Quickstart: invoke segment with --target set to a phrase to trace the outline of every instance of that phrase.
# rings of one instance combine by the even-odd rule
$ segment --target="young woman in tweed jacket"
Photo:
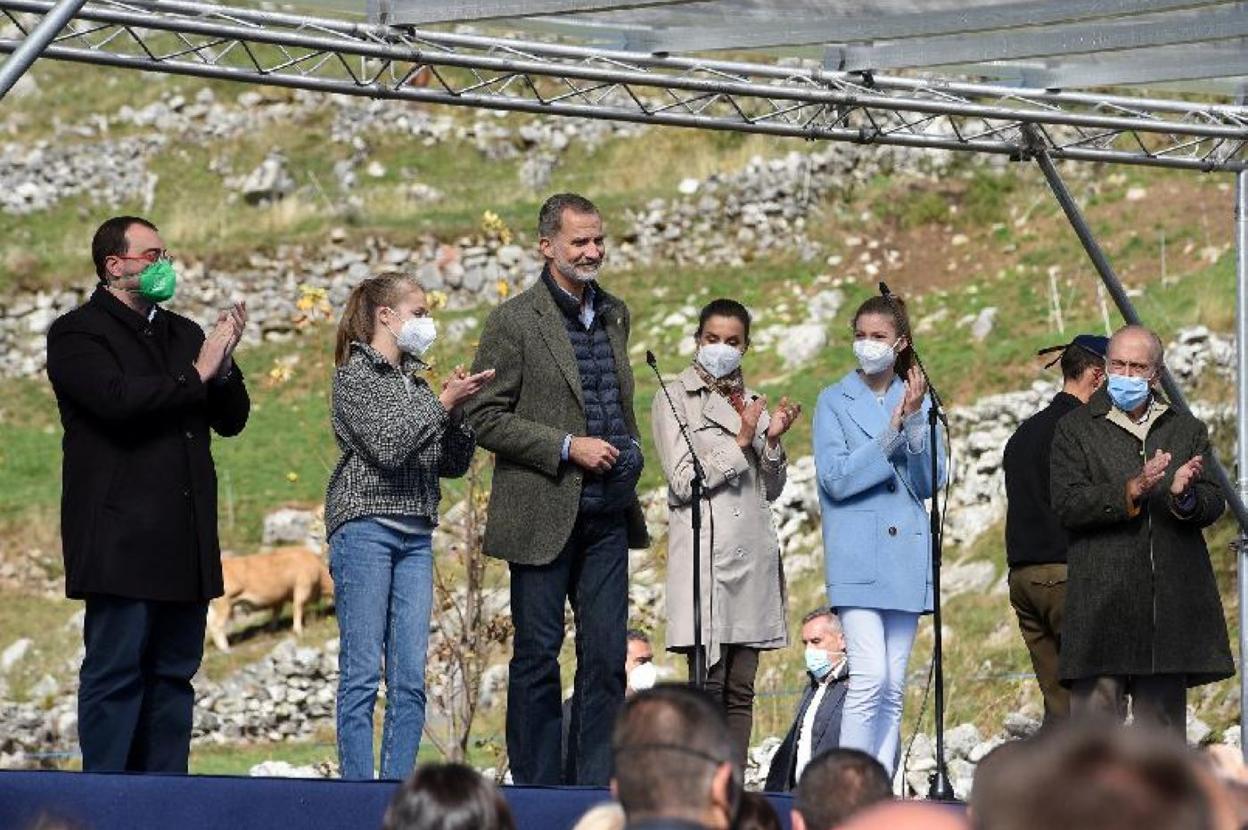
[[[476,446],[472,430],[462,419],[461,406],[494,375],[491,369],[471,376],[458,367],[437,394],[417,372],[425,366],[419,359],[436,337],[426,294],[412,275],[392,271],[360,282],[350,294],[337,334],[331,419],[341,455],[330,477],[326,499],[326,527],[340,633],[337,744],[343,778],[373,778],[373,717],[384,650],[387,697],[381,752],[381,778],[404,779],[413,768],[423,729],[426,696],[424,675],[433,593],[432,531],[438,520],[439,478],[464,475]]]

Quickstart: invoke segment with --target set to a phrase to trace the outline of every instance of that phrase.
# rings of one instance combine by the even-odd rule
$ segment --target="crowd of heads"
[[[977,766],[970,801],[964,805],[898,799],[883,765],[866,753],[844,747],[820,755],[807,764],[792,798],[789,824],[795,830],[1090,830],[1232,830],[1248,826],[1248,774],[1236,753],[1193,751],[1171,734],[1092,721],[1047,727],[1033,738],[1006,743],[987,754]],[[726,724],[720,710],[699,691],[684,685],[661,685],[632,695],[621,710],[613,735],[612,803],[596,805],[577,822],[575,830],[621,830],[634,824],[672,822],[718,830],[778,830],[783,824],[771,801],[761,793],[744,791],[741,770],[734,765]],[[396,794],[385,818],[384,830],[510,830],[516,826],[498,789],[470,768],[459,764],[431,764],[420,767]]]

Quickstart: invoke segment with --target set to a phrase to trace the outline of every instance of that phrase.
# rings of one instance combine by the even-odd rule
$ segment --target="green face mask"
[[[159,303],[167,301],[174,295],[176,287],[176,275],[170,259],[161,259],[149,265],[140,272],[138,292],[144,299],[154,303]]]

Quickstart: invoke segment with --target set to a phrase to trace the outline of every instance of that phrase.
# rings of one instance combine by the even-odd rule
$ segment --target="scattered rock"
[[[247,773],[251,777],[292,778],[324,778],[331,777],[323,767],[310,765],[296,766],[285,761],[275,760],[271,760],[262,762],[251,767]]]
[[[0,655],[0,674],[6,674],[28,654],[34,642],[28,638],[23,637],[10,644]]]
[[[1041,722],[1024,714],[1015,712],[1006,715],[1003,724],[1003,728],[1009,737],[1017,739],[1029,738],[1038,732],[1041,726]]]
[[[966,593],[982,593],[987,591],[995,581],[997,569],[993,562],[984,560],[957,562],[941,568],[941,589],[942,599],[947,599]]]
[[[254,205],[281,200],[294,191],[295,183],[286,168],[284,157],[274,152],[264,159],[244,180],[241,187],[242,194],[247,202]]]
[[[997,308],[993,307],[986,307],[979,312],[971,326],[971,335],[978,342],[985,340],[992,331],[997,313]]]
[[[966,723],[945,731],[945,745],[947,759],[968,759],[971,753],[983,740],[979,730],[972,724]]]
[[[263,520],[262,545],[269,546],[295,544],[309,545],[318,549],[322,546],[324,529],[323,520],[316,510],[296,508],[281,508],[266,515]]]
[[[1189,745],[1196,746],[1202,745],[1210,735],[1212,730],[1206,723],[1196,716],[1194,710],[1189,707],[1187,712],[1186,725],[1186,739]]]

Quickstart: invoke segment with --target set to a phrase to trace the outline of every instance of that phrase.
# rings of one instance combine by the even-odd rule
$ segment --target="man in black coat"
[[[814,758],[839,746],[840,729],[849,676],[843,631],[839,620],[830,609],[820,608],[804,616],[801,633],[810,683],[798,707],[794,721],[781,745],[773,757],[764,788],[768,791],[788,791],[794,788],[807,764]]]
[[[83,662],[80,673],[79,734],[84,770],[187,772],[193,705],[192,679],[202,659],[207,600],[222,594],[215,471],[210,449],[210,429],[225,437],[239,434],[248,420],[249,400],[241,372],[231,358],[247,320],[242,303],[222,312],[207,338],[199,325],[158,305],[173,295],[175,275],[157,228],[143,218],[122,216],[107,220],[96,232],[91,248],[99,285],[86,304],[58,318],[49,330],[47,372],[55,392],[64,429],[61,522],[67,596],[86,601]]]
[[[1009,440],[1004,448],[1003,465],[1007,500],[1006,545],[1010,599],[1043,696],[1046,725],[1069,714],[1069,691],[1061,685],[1058,667],[1067,578],[1067,532],[1050,506],[1050,449],[1059,419],[1087,402],[1104,381],[1104,362],[1108,341],[1107,337],[1083,334],[1066,346],[1043,350],[1042,354],[1059,349],[1063,387],[1049,405],[1023,422]]]
[[[1206,429],[1198,419],[1171,406],[1154,390],[1164,355],[1160,339],[1145,327],[1127,326],[1114,335],[1108,348],[1106,388],[1060,421],[1051,447],[1051,506],[1070,533],[1067,601],[1062,633],[1061,678],[1071,686],[1073,714],[1098,713],[1121,718],[1130,695],[1134,721],[1185,732],[1185,689],[1234,675],[1223,608],[1202,530],[1219,518],[1226,504],[1218,486],[1203,471],[1212,454]]]

